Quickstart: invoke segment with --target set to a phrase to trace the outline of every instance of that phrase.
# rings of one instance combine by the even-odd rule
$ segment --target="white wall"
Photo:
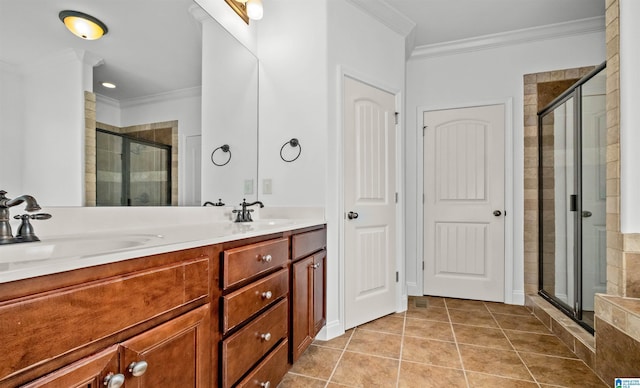
[[[245,198],[250,202],[257,198],[256,187],[258,156],[258,63],[257,58],[214,20],[203,22],[203,48],[202,57],[203,63],[202,90],[202,179],[201,196],[202,200],[215,202],[219,199],[229,205],[238,205]],[[230,146],[230,154],[217,150],[213,159],[219,164],[229,163],[222,166],[215,166],[211,160],[212,151],[226,144]],[[253,190],[245,190],[245,181],[253,182]]]
[[[23,78],[18,69],[11,65],[0,62],[0,167],[0,189],[8,192],[7,197],[12,198],[24,194],[22,178],[23,170],[22,156],[24,148],[24,131],[25,107]]]
[[[460,107],[513,99],[513,205],[514,209],[513,252],[506,252],[505,259],[513,261],[513,295],[507,295],[506,300],[516,303],[524,300],[523,257],[523,74],[601,64],[605,57],[604,31],[574,36],[537,41],[457,54],[426,58],[411,58],[407,64],[406,179],[407,204],[406,211],[406,242],[407,252],[406,265],[407,281],[410,294],[422,294],[420,287],[421,260],[418,256],[423,237],[419,234],[422,208],[421,199],[422,189],[416,186],[421,181],[418,165],[421,161],[422,135],[422,109]]]
[[[621,232],[626,233],[640,233],[640,182],[640,154],[638,150],[640,146],[640,113],[638,109],[638,104],[640,100],[640,73],[638,69],[640,65],[640,51],[638,47],[640,40],[640,26],[637,21],[640,16],[640,1],[620,0],[620,7],[620,157],[621,161],[620,178],[621,197],[620,210]]]
[[[327,19],[326,0],[315,0],[300,2],[293,2],[285,0],[265,1],[265,17],[258,24],[258,56],[260,61],[259,162],[260,199],[268,206],[323,206],[325,199],[325,179],[328,118],[327,95]],[[288,163],[281,160],[279,152],[282,145],[292,138],[298,138],[303,152],[296,162]],[[263,194],[262,189],[263,179],[272,179],[272,194]]]

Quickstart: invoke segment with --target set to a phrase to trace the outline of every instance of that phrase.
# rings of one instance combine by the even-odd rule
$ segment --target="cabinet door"
[[[115,345],[105,350],[81,360],[37,380],[22,386],[24,388],[57,388],[61,387],[80,388],[97,388],[107,386],[106,380],[118,373],[118,346]]]
[[[314,338],[326,323],[326,251],[324,250],[314,255],[313,274],[313,317],[314,329],[312,335]]]
[[[126,377],[126,388],[175,387],[209,387],[210,383],[211,354],[210,333],[210,318],[209,306],[208,304],[145,332],[122,343],[122,352],[120,366]]]
[[[292,356],[294,363],[311,343],[313,339],[312,333],[314,329],[313,318],[313,285],[314,271],[313,267],[314,263],[314,257],[310,256],[293,264],[292,285]]]

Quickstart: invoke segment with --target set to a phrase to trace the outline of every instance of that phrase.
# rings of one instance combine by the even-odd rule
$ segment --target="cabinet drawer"
[[[98,341],[162,314],[200,299],[204,301],[209,292],[209,259],[205,257],[172,265],[153,268],[124,276],[118,276],[18,299],[10,303],[0,304],[0,325],[2,329],[3,361],[0,365],[0,379],[38,363],[57,357],[69,351]]]
[[[286,339],[264,359],[252,372],[239,383],[237,387],[244,388],[252,388],[277,387],[288,370],[288,343]]]
[[[324,228],[319,230],[298,234],[292,236],[292,259],[295,260],[303,257],[322,249],[326,246],[326,231]]]
[[[223,297],[223,332],[225,333],[273,302],[288,294],[288,271],[284,269],[265,278],[250,284],[230,294]]]
[[[289,246],[287,237],[244,246],[224,251],[223,264],[223,287],[226,289],[231,286],[238,284],[257,275],[265,272],[271,269],[283,266],[288,262],[288,250]]]
[[[287,337],[288,319],[288,304],[285,298],[245,327],[222,342],[222,387],[230,387],[272,348],[282,339]]]

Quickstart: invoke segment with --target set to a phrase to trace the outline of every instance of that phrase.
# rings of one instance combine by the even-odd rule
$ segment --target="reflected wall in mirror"
[[[95,185],[95,154],[95,128],[91,134],[92,121],[120,128],[149,125],[160,122],[178,122],[174,146],[178,161],[172,163],[175,193],[179,198],[171,203],[183,205],[201,205],[201,163],[199,156],[200,137],[212,137],[210,146],[202,142],[203,155],[210,151],[218,135],[204,135],[218,129],[212,127],[202,128],[202,107],[208,101],[222,99],[221,95],[231,99],[238,86],[229,91],[218,85],[204,98],[201,85],[202,79],[214,80],[213,71],[221,71],[222,65],[210,64],[211,60],[232,56],[239,61],[241,57],[224,49],[248,50],[233,38],[228,44],[210,48],[215,54],[202,68],[203,24],[218,24],[191,0],[102,0],[69,3],[56,0],[1,0],[0,8],[0,134],[5,152],[0,155],[0,165],[12,167],[0,170],[0,183],[11,195],[32,194],[45,206],[75,206],[89,204],[88,194]],[[71,8],[95,16],[108,26],[110,32],[98,41],[86,41],[73,36],[58,19],[59,10]],[[256,98],[232,101],[244,113],[253,111],[257,117],[257,84],[249,85],[257,75],[243,76],[243,87],[252,88]],[[250,64],[246,66],[226,60],[226,75],[258,65],[256,58],[249,54]],[[250,165],[234,164],[234,176],[256,176],[256,162]],[[257,118],[251,129],[242,128],[247,146],[257,141]],[[22,20],[13,15],[29,15],[30,23],[39,28],[23,29]],[[95,96],[95,102],[85,103],[85,90]],[[106,89],[100,84],[105,81],[116,83],[116,89]],[[225,126],[229,132],[236,133],[241,129]],[[216,32],[231,37],[223,28]],[[222,115],[232,115],[233,111],[222,111]],[[93,114],[92,118],[86,114],[85,109]],[[250,151],[257,154],[257,147]]]

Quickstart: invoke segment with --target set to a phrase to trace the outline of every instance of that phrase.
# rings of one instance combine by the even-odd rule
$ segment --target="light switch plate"
[[[263,194],[272,194],[272,179],[263,179]]]
[[[252,179],[248,179],[244,181],[244,194],[246,195],[250,195],[254,193],[253,182],[253,180]]]

